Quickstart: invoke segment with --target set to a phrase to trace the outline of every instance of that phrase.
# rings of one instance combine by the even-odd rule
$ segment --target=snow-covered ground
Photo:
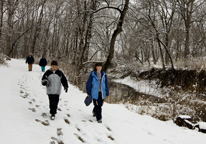
[[[19,60],[13,59],[8,62],[8,66],[4,66],[0,65],[0,81],[1,79],[0,87],[1,91],[0,102],[1,100],[0,109],[0,137],[0,144],[69,144],[79,144],[83,143],[92,144],[137,144],[192,144],[196,143],[201,144],[205,143],[206,135],[196,131],[181,127],[176,126],[172,121],[164,122],[145,115],[140,115],[130,111],[122,105],[104,103],[103,110],[103,123],[99,124],[91,114],[93,106],[86,107],[83,102],[86,95],[73,85],[70,85],[68,93],[62,92],[60,99],[58,113],[55,120],[53,122],[49,117],[48,98],[46,94],[46,89],[41,84],[41,76],[43,75],[38,65],[34,65],[32,73],[27,71],[27,66],[24,60]]]

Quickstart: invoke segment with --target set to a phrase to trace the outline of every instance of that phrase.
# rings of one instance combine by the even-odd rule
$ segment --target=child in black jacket
[[[49,98],[49,103],[51,118],[51,120],[54,120],[55,118],[55,113],[56,115],[59,99],[59,97],[61,93],[61,86],[62,84],[66,93],[68,90],[68,83],[66,78],[62,71],[58,69],[58,63],[56,61],[52,61],[51,64],[51,69],[47,70],[44,74],[42,78],[42,85],[46,86],[47,90],[47,94]]]

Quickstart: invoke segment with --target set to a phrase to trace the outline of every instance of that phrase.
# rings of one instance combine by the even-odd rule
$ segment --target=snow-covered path
[[[58,113],[55,120],[51,121],[49,117],[48,98],[46,94],[46,89],[41,84],[41,76],[43,75],[38,65],[34,65],[32,73],[27,71],[27,66],[24,60],[19,60],[13,59],[8,62],[8,67],[4,66],[0,66],[0,77],[1,81],[0,86],[1,91],[0,102],[1,100],[0,109],[0,113],[1,117],[0,122],[0,143],[3,144],[61,144],[80,144],[84,143],[91,144],[149,144],[192,144],[197,143],[201,144],[205,143],[206,135],[197,131],[179,127],[172,123],[171,121],[165,122],[160,121],[148,116],[144,116],[131,112],[121,105],[104,103],[103,110],[103,123],[101,124],[97,123],[91,113],[93,106],[86,107],[83,102],[86,94],[80,91],[75,87],[70,84],[68,93],[62,92],[59,104]]]

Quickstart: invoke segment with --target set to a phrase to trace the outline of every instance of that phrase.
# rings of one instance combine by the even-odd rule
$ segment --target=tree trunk
[[[156,39],[157,39],[160,52],[160,54],[162,62],[162,67],[164,71],[165,69],[165,64],[164,60],[163,53],[161,46],[161,42],[160,44],[158,33]]]
[[[112,37],[110,43],[110,47],[109,54],[106,61],[104,68],[104,69],[106,72],[111,65],[112,61],[112,60],[114,56],[114,48],[116,39],[118,35],[122,30],[124,19],[129,6],[129,0],[125,0],[125,3],[123,11],[120,12],[120,16],[116,29],[112,35]]]
[[[12,24],[12,17],[13,15],[12,10],[13,12],[12,8],[13,10],[12,5],[12,1],[10,0],[8,0],[8,5],[7,9],[8,7],[7,14],[8,12],[7,22],[8,26],[7,30],[6,43],[6,53],[8,56],[11,45],[12,27],[13,27]]]
[[[0,3],[0,45],[1,43],[2,29],[3,27],[3,1],[1,0]],[[0,46],[0,54],[2,52],[2,48]]]
[[[32,54],[35,55],[35,48],[37,37],[38,37],[41,30],[41,25],[43,17],[44,4],[45,4],[47,0],[44,0],[42,4],[42,6],[39,18],[37,22],[37,25],[35,26],[34,37],[31,49]]]

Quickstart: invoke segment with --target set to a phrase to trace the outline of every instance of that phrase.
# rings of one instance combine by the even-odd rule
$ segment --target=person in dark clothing
[[[26,63],[28,63],[28,70],[31,71],[32,71],[32,66],[34,62],[34,59],[31,53],[29,53],[28,57],[26,59]]]
[[[57,61],[52,61],[51,64],[51,69],[48,69],[44,74],[42,78],[42,85],[46,86],[47,90],[47,94],[49,98],[49,103],[51,118],[51,120],[54,120],[55,118],[55,114],[57,113],[57,109],[59,100],[59,97],[61,93],[61,86],[63,85],[65,92],[69,91],[68,90],[68,82],[65,76],[62,71],[58,69],[58,65]]]
[[[45,66],[47,65],[47,61],[45,57],[43,56],[45,55],[43,55],[39,62],[39,66],[41,66],[42,73],[43,72],[45,72]]]
[[[97,63],[95,66],[95,67],[94,71],[92,71],[87,81],[86,85],[87,95],[89,96],[91,95],[93,99],[94,108],[93,111],[93,116],[96,116],[96,121],[97,119],[98,123],[102,123],[102,108],[104,100],[107,97],[105,96],[109,96],[109,86],[106,73],[103,71],[102,70],[102,65],[101,63]]]

